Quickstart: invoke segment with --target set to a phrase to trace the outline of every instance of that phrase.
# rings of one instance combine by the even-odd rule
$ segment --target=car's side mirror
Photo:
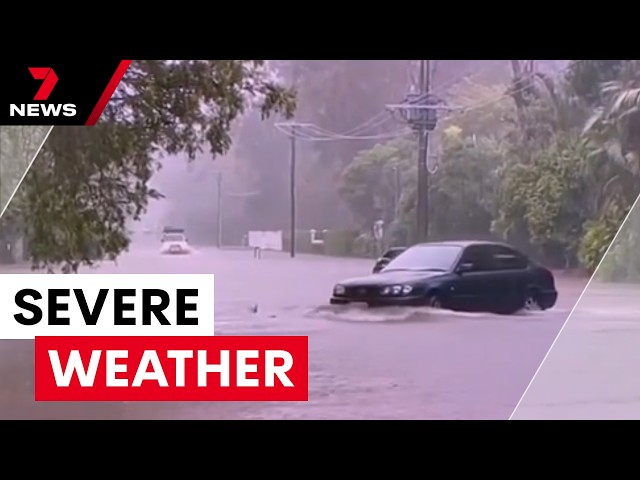
[[[473,271],[475,268],[475,266],[473,262],[463,262],[456,268],[456,272],[459,273],[464,273]]]

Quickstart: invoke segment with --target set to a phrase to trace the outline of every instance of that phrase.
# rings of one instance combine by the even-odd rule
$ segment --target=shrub
[[[357,233],[352,231],[339,231],[327,231],[324,238],[324,252],[326,255],[337,256],[348,256],[354,254],[354,242],[357,236]]]

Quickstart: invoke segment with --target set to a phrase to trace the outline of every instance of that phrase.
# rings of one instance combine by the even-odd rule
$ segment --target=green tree
[[[585,60],[573,62],[566,77],[570,88],[582,102],[590,107],[592,114],[586,122],[583,132],[592,142],[595,148],[590,160],[600,168],[593,174],[604,181],[598,196],[600,205],[599,215],[588,223],[580,251],[583,264],[591,271],[597,267],[640,191],[640,84],[638,80],[640,72],[640,63],[636,60]],[[625,226],[620,233],[599,273],[600,279],[623,280],[640,279],[636,255],[638,238],[631,227]]]
[[[436,170],[431,173],[429,189],[429,236],[430,240],[453,239],[487,238],[491,236],[491,224],[496,206],[498,177],[504,158],[498,142],[490,138],[462,136],[461,130],[451,127],[445,131],[442,154]],[[410,232],[412,238],[416,221],[415,214],[417,187],[415,180],[416,167],[412,166],[412,181],[407,183],[401,199],[399,222]]]
[[[32,160],[45,138],[51,127],[45,126],[0,126],[0,211],[4,209],[27,169]]]
[[[595,188],[599,186],[590,181],[592,169],[589,164],[590,148],[587,140],[576,136],[558,135],[549,147],[541,151],[533,158],[531,163],[513,165],[507,170],[502,183],[500,214],[494,225],[495,230],[510,240],[511,233],[520,231],[520,226],[525,226],[531,244],[538,247],[545,260],[558,267],[571,267],[576,265],[585,222],[598,216],[597,203],[590,200],[590,196],[596,194]]]
[[[429,194],[430,206],[430,239],[452,239],[487,238],[491,236],[491,223],[494,218],[497,200],[499,172],[504,162],[504,153],[499,142],[489,137],[464,138],[457,140],[445,137],[445,141],[441,159],[437,169],[431,176]]]
[[[626,165],[636,175],[640,175],[640,60],[627,60],[617,67],[618,77],[602,83],[600,93],[602,103],[595,110],[585,129],[614,159]]]
[[[343,172],[340,178],[339,192],[345,200],[356,220],[358,227],[363,230],[369,230],[376,220],[383,220],[388,224],[394,220],[401,201],[401,195],[411,189],[410,184],[415,181],[415,159],[416,151],[415,142],[410,139],[397,139],[390,142],[379,144],[371,149],[360,152],[353,161]]]
[[[278,112],[290,117],[295,106],[295,94],[272,80],[262,60],[213,60],[209,61],[139,61],[133,63],[98,125],[94,127],[58,127],[54,129],[37,161],[27,177],[14,211],[24,221],[29,240],[34,268],[45,268],[50,271],[59,266],[64,273],[73,273],[83,264],[91,264],[97,258],[113,259],[128,246],[129,238],[126,226],[130,219],[137,219],[144,211],[149,199],[159,197],[161,193],[149,187],[148,182],[158,165],[157,158],[164,154],[186,153],[192,159],[206,144],[213,156],[225,153],[231,145],[230,128],[236,118],[257,101],[263,116]]]
[[[466,137],[479,136],[486,136],[496,138],[503,138],[513,127],[513,122],[509,119],[514,117],[515,106],[504,94],[507,89],[507,85],[499,84],[486,84],[470,81],[450,87],[445,98],[450,104],[464,108],[461,113],[456,113],[443,119],[442,123],[444,128],[454,126],[461,129],[461,135]]]
[[[600,280],[629,280],[629,276],[635,276],[640,271],[636,254],[628,255],[630,248],[633,253],[637,252],[638,238],[633,231],[625,230],[618,238],[615,245],[612,245],[616,234],[629,210],[629,205],[620,204],[619,198],[609,200],[607,207],[596,219],[587,221],[584,227],[584,235],[580,244],[579,256],[581,263],[590,274],[594,273],[601,261],[603,261],[603,268],[597,273]],[[613,247],[604,262],[603,258],[610,246]]]
[[[23,259],[16,256],[20,249],[13,248],[23,235],[23,222],[9,211],[5,209],[38,150],[52,127],[44,126],[1,126],[0,131],[0,210],[5,212],[0,225],[0,261],[12,262]]]

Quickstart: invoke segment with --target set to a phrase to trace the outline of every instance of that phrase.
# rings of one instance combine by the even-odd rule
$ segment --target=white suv
[[[169,254],[183,254],[191,252],[191,248],[188,243],[186,236],[182,233],[175,233],[164,233],[161,240],[162,244],[162,253]]]

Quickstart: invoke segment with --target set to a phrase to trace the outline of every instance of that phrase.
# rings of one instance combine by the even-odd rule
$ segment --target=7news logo
[[[29,71],[34,79],[42,82],[33,99],[36,103],[10,104],[10,116],[32,117],[36,116],[55,117],[63,116],[68,117],[74,117],[77,113],[77,108],[75,104],[64,104],[46,103],[58,81],[58,77],[53,69],[49,67],[29,67]]]

